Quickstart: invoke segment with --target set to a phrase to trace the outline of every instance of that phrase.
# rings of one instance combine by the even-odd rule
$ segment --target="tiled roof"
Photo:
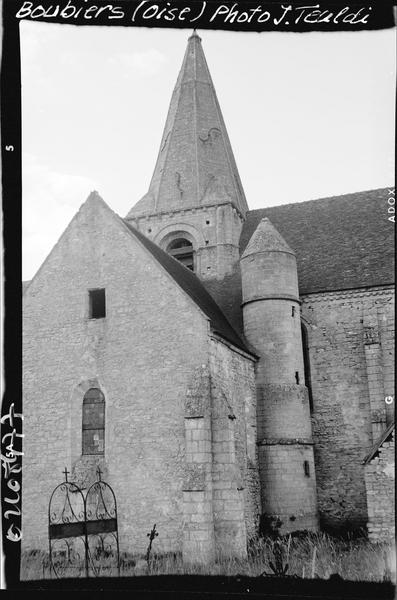
[[[210,320],[212,330],[233,344],[246,352],[252,353],[242,339],[229,322],[217,304],[194,273],[160,248],[136,229],[123,218],[123,221],[130,231],[146,248],[162,266],[173,278],[176,282],[192,299]]]
[[[376,456],[380,449],[383,444],[390,438],[395,427],[395,423],[393,421],[387,428],[377,441],[373,446],[363,461],[363,464],[368,464]]]
[[[316,292],[376,286],[394,283],[394,224],[388,220],[388,188],[333,197],[249,211],[243,229],[240,241],[240,251],[243,252],[261,219],[267,216],[295,253],[297,258],[300,295]]]

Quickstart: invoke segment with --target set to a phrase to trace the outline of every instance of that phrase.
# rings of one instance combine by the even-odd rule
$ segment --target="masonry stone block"
[[[307,325],[312,388],[314,407],[312,417],[319,509],[322,526],[332,530],[346,530],[364,527],[367,521],[367,505],[363,461],[364,456],[381,432],[394,417],[385,415],[385,395],[394,394],[394,352],[393,347],[394,313],[394,292],[391,286],[376,288],[307,295],[302,298],[302,314]],[[380,345],[376,350],[376,370],[380,369],[381,380],[377,377],[371,380],[364,330],[367,322],[377,329]]]
[[[394,523],[395,507],[395,473],[394,469],[395,457],[395,433],[393,429],[390,435],[391,441],[387,441],[380,445],[378,455],[365,464],[364,469],[368,508],[368,521],[367,526],[369,534],[369,539],[374,542],[392,542],[395,537],[395,527]]]

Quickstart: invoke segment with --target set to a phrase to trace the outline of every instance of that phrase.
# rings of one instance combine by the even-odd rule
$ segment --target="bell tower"
[[[127,220],[149,238],[192,270],[205,282],[221,280],[234,273],[239,267],[239,238],[248,207],[214,87],[203,51],[200,38],[195,31],[189,38],[182,66],[172,96],[157,160],[148,191],[132,208],[127,215]]]

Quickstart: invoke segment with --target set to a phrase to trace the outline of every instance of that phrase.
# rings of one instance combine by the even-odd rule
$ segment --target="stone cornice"
[[[255,354],[253,352],[250,354],[244,351],[236,346],[230,342],[213,330],[211,330],[210,338],[211,338],[215,341],[219,342],[230,348],[230,349],[253,362],[257,361],[259,357]]]
[[[341,290],[318,292],[310,294],[303,294],[300,296],[302,303],[329,300],[357,298],[365,298],[375,296],[388,296],[392,297],[394,293],[394,285],[390,285],[386,286],[383,286],[367,288],[360,288]]]
[[[284,300],[290,302],[295,302],[301,305],[301,301],[295,296],[288,294],[278,295],[270,294],[265,295],[255,296],[254,297],[241,303],[242,309],[246,305],[254,302],[270,300]]]
[[[313,440],[310,438],[265,438],[257,442],[257,446],[280,445],[313,445]]]
[[[171,210],[146,213],[134,215],[132,214],[126,217],[126,220],[130,221],[151,220],[156,220],[163,217],[173,218],[176,215],[188,215],[200,212],[204,212],[208,209],[216,209],[222,206],[231,206],[244,222],[244,216],[237,206],[231,201],[221,202],[215,204],[203,204],[199,206],[192,206],[179,209],[176,208]]]

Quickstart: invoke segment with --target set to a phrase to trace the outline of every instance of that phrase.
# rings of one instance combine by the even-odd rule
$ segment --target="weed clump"
[[[327,579],[338,576],[346,580],[375,582],[388,581],[395,583],[395,549],[392,543],[370,543],[365,537],[347,538],[340,538],[324,533],[307,533],[297,535],[257,537],[249,542],[246,559],[225,556],[223,548],[219,548],[214,561],[207,565],[183,563],[181,552],[162,553],[151,549],[150,562],[147,561],[147,554],[131,553],[123,553],[120,557],[120,576],[149,575],[213,575],[257,577],[283,574],[294,577]],[[48,553],[36,550],[22,553],[21,560],[21,575],[23,579],[47,579],[51,577]],[[105,557],[99,571],[100,576],[118,576],[117,569],[110,570]],[[83,568],[81,573],[73,573],[74,577],[85,577]]]

